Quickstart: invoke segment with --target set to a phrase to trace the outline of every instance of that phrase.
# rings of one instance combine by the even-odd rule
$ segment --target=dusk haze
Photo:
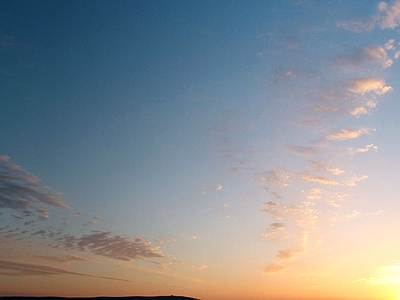
[[[151,299],[200,300],[400,300],[400,0],[263,0],[258,1],[158,0],[1,0],[0,5],[0,296],[115,297],[129,296],[156,297]]]

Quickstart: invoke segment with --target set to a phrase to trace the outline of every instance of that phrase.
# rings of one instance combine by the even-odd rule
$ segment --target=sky
[[[400,300],[400,184],[399,94],[400,86],[400,0],[384,1],[178,1],[38,1],[4,0],[0,7],[0,295],[112,296],[133,295],[183,295],[208,300],[355,299]]]

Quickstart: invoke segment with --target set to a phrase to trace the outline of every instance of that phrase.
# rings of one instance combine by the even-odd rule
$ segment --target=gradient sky
[[[399,136],[400,44],[400,1],[127,1],[12,1],[0,2],[0,295],[49,295],[72,296],[120,295],[186,295],[206,300],[273,299],[359,299],[400,300],[400,140]]]

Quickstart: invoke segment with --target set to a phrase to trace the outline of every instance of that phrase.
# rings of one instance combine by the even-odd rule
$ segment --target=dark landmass
[[[189,297],[181,296],[175,296],[172,295],[168,296],[133,296],[111,297],[58,297],[36,296],[0,296],[0,300],[26,300],[30,299],[43,300],[69,300],[73,299],[80,300],[200,300],[198,299]]]

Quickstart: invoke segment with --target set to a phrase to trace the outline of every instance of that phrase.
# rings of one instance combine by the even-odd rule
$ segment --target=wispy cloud
[[[325,193],[325,190],[318,188],[312,188],[306,191],[306,198],[309,200],[320,200]]]
[[[278,261],[289,260],[293,259],[297,256],[302,254],[305,251],[302,249],[288,249],[284,250],[279,250],[276,256]]]
[[[292,152],[301,155],[307,156],[314,155],[317,153],[317,149],[315,147],[309,146],[304,146],[290,145],[286,147]]]
[[[366,128],[362,128],[360,129],[339,129],[334,131],[330,134],[329,134],[324,137],[328,140],[334,140],[341,141],[349,139],[353,139],[357,138],[363,134],[369,133],[371,131],[370,130]]]
[[[59,256],[41,255],[36,255],[33,257],[37,258],[52,262],[58,263],[69,264],[78,261],[86,261],[86,259],[74,254],[68,254],[70,255]]]
[[[327,166],[326,164],[320,161],[309,161],[310,164],[318,171],[326,171],[332,173],[332,174],[337,175],[344,173],[344,170],[343,170],[338,167]]]
[[[397,1],[394,1],[392,5],[391,5],[386,2],[380,2],[378,5],[379,15],[378,13],[379,19],[379,26],[383,29],[393,29],[399,26],[400,24],[400,0],[395,0]]]
[[[91,220],[84,223],[83,225],[86,226],[90,226],[96,224],[103,219],[103,217],[96,215],[98,216],[94,216]]]
[[[353,176],[349,178],[345,181],[345,185],[348,186],[352,186],[350,187],[356,186],[356,183],[365,179],[369,177],[366,175],[359,176],[353,175]]]
[[[0,207],[32,213],[32,214],[36,213],[43,218],[47,218],[49,212],[41,207],[43,205],[67,208],[69,207],[62,201],[61,193],[51,191],[51,189],[38,183],[39,179],[35,176],[25,171],[18,165],[11,163],[8,156],[2,155],[0,158]]]
[[[284,271],[286,268],[286,267],[276,264],[271,264],[267,265],[264,269],[264,272],[267,273],[276,273]]]
[[[305,173],[300,173],[299,172],[298,177],[305,180],[322,184],[327,185],[337,185],[338,183],[337,181],[333,180],[320,176],[316,176],[311,174]]]
[[[268,193],[269,201],[264,202],[261,211],[276,219],[264,232],[265,238],[274,239],[275,245],[280,245],[270,264],[265,267],[264,272],[273,273],[285,270],[288,266],[285,262],[307,254],[320,224],[325,220],[345,220],[366,214],[354,209],[348,209],[345,199],[351,197],[349,190],[368,178],[367,174],[357,174],[355,166],[349,163],[353,155],[379,149],[372,142],[363,147],[349,147],[349,144],[370,138],[375,130],[361,123],[380,103],[380,99],[394,89],[386,81],[384,74],[400,57],[399,44],[393,39],[388,39],[381,44],[369,44],[350,49],[343,53],[324,59],[327,69],[320,72],[324,82],[318,80],[315,76],[306,78],[305,74],[290,71],[295,69],[289,66],[283,70],[289,71],[279,73],[280,80],[285,79],[296,88],[302,84],[303,80],[307,82],[304,86],[305,94],[295,95],[307,104],[298,110],[298,115],[302,120],[292,122],[300,128],[290,128],[298,134],[287,144],[284,156],[290,164],[290,168],[277,158],[278,167],[266,172],[256,172],[257,180],[263,183],[262,190]],[[357,31],[373,30],[374,28],[391,29],[400,27],[400,0],[389,3],[381,2],[378,6],[374,17],[337,23],[339,27]],[[303,142],[300,137],[307,137]],[[323,77],[326,70],[327,77]]]
[[[371,150],[377,151],[378,150],[378,146],[377,146],[373,144],[369,144],[367,145],[363,148],[359,148],[352,150],[352,152],[357,153],[362,153],[367,152]]]
[[[367,67],[367,65],[375,63],[379,65],[384,68],[388,68],[393,64],[393,60],[388,56],[387,51],[383,46],[377,45],[367,46],[361,49],[354,49],[353,51],[337,56],[333,61],[336,66],[339,67],[350,70],[356,70],[363,67]],[[392,44],[387,44],[386,48],[390,48],[387,50],[391,50],[393,46]]]
[[[387,85],[383,79],[379,78],[378,78],[369,77],[365,78],[348,79],[349,85],[347,89],[351,93],[363,95],[367,93],[372,92],[378,95],[382,95],[386,93],[392,89],[392,87]]]
[[[282,240],[286,239],[288,236],[286,223],[277,222],[275,223],[271,223],[269,228],[267,230],[264,235],[265,237],[273,239]]]
[[[74,275],[104,279],[122,281],[128,282],[132,282],[132,281],[124,279],[112,277],[100,276],[82,273],[70,271],[64,269],[40,265],[25,263],[0,260],[0,274],[8,276],[46,276],[69,275]]]
[[[258,174],[258,178],[260,181],[264,181],[270,183],[275,186],[280,187],[288,186],[289,185],[288,180],[292,177],[292,173],[289,171],[283,168],[278,168],[274,170],[273,170],[263,173]]]
[[[71,235],[65,235],[56,239],[57,242],[56,247],[62,247],[68,250],[77,250],[85,252],[90,252],[94,254],[125,261],[130,261],[135,259],[154,258],[161,258],[165,257],[157,247],[153,248],[151,246],[151,242],[144,240],[141,236],[132,240],[124,236],[118,235],[113,235],[109,232],[93,231],[95,232],[78,237]]]
[[[377,7],[377,11],[374,16],[366,20],[354,20],[344,21],[338,22],[337,26],[346,29],[356,32],[370,31],[378,26],[382,29],[393,29],[397,28],[400,24],[400,0],[396,0],[390,4],[383,1],[378,3]]]
[[[206,264],[198,264],[197,267],[197,269],[202,270],[209,268],[208,267],[208,265]]]
[[[372,285],[396,285],[400,284],[400,262],[396,260],[393,264],[385,265],[378,268],[376,270],[372,276],[370,277],[358,279],[357,281],[363,281],[368,283]]]
[[[108,231],[93,231],[82,235],[88,229],[84,227],[92,226],[104,218],[97,215],[82,225],[81,231],[67,234],[65,232],[69,217],[81,217],[82,213],[68,211],[68,214],[61,217],[59,228],[47,225],[47,222],[39,222],[38,220],[50,219],[49,207],[64,209],[69,207],[63,202],[59,193],[54,192],[48,187],[41,185],[37,177],[25,171],[19,166],[10,162],[9,157],[2,155],[0,159],[0,208],[11,210],[10,216],[15,220],[15,224],[0,228],[2,236],[16,241],[21,240],[33,241],[38,246],[66,250],[73,253],[87,253],[124,261],[130,261],[136,259],[157,259],[166,257],[159,248],[161,244],[153,248],[151,242],[140,236],[134,239],[124,236],[114,234]],[[13,275],[27,275],[31,274],[50,275],[75,274],[61,269],[25,264],[19,264],[2,261],[2,266],[6,269],[14,269]],[[75,254],[64,256],[52,256],[48,255],[36,256],[36,259],[45,260],[50,263],[69,263],[83,259]],[[89,275],[75,273],[76,275],[89,276]]]

